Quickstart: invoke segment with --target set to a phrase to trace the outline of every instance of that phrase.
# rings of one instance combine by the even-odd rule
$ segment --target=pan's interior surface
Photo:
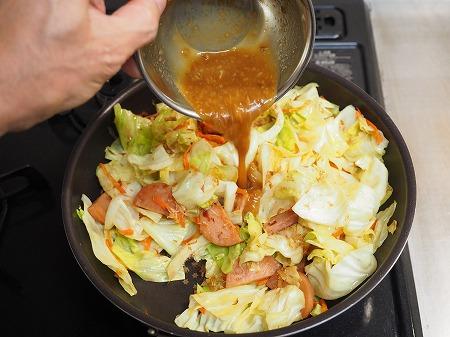
[[[78,218],[73,217],[73,212],[80,204],[81,194],[86,194],[93,199],[99,195],[101,190],[94,172],[99,162],[105,162],[104,150],[114,139],[115,132],[112,109],[106,109],[85,132],[79,143],[74,150],[66,174],[63,192],[63,208],[66,233],[73,252],[84,272],[99,290],[117,306],[134,317],[160,330],[180,335],[187,334],[185,330],[177,327],[173,322],[174,318],[187,307],[189,297],[198,278],[190,279],[188,284],[181,282],[159,283],[145,282],[133,274],[133,281],[139,293],[131,298],[120,286],[112,271],[98,261],[93,254],[90,241],[85,227]],[[412,220],[415,203],[415,185],[414,174],[408,151],[399,132],[380,106],[352,84],[320,68],[309,67],[302,78],[301,83],[318,82],[320,94],[341,107],[352,104],[360,108],[366,116],[380,128],[390,143],[384,158],[389,172],[389,181],[394,190],[391,200],[397,200],[398,206],[394,217],[398,222],[398,228],[394,235],[390,235],[383,245],[377,250],[378,269],[363,285],[346,297],[332,302],[330,310],[325,314],[298,322],[288,327],[263,333],[262,335],[286,335],[308,329],[337,315],[357,302],[379,283],[393,265],[400,254],[406,242]],[[153,104],[157,101],[149,89],[142,82],[135,85],[118,99],[122,106],[135,112],[154,112]],[[188,332],[192,337],[203,333]]]

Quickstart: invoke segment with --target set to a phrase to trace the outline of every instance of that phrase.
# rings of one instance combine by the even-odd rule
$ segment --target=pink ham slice
[[[246,284],[266,279],[270,277],[275,274],[277,270],[281,268],[281,266],[272,256],[267,256],[259,262],[248,262],[241,265],[236,262],[233,269],[231,273],[227,274],[226,279],[226,288],[228,288]]]
[[[107,210],[111,201],[111,196],[110,198],[108,194],[104,193],[100,195],[88,209],[88,211],[93,218],[98,222],[99,222],[104,225]]]
[[[298,223],[298,219],[299,219],[298,215],[293,211],[290,209],[288,210],[283,212],[270,218],[269,222],[265,224],[265,231],[270,234],[273,234],[278,232],[290,226]]]
[[[201,213],[197,220],[200,232],[207,240],[219,246],[226,247],[234,245],[242,241],[239,234],[239,227],[232,223],[222,206],[218,203],[215,203],[208,209]]]
[[[172,187],[164,183],[153,183],[143,187],[136,196],[134,200],[134,205],[141,208],[152,211],[173,219],[179,224],[184,225],[185,223],[185,219],[184,210],[182,206],[178,204],[172,194]]]

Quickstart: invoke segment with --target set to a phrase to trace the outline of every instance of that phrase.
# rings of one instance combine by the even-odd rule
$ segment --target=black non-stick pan
[[[104,162],[104,148],[111,144],[115,136],[115,128],[113,122],[113,105],[119,103],[124,107],[135,112],[153,112],[156,99],[143,81],[134,84],[104,109],[82,135],[71,156],[65,176],[62,199],[63,219],[68,240],[74,255],[82,269],[97,289],[115,305],[128,314],[154,328],[158,335],[203,336],[208,334],[179,328],[174,323],[174,318],[187,307],[189,294],[193,293],[193,286],[201,280],[190,277],[189,282],[152,283],[144,281],[133,274],[133,281],[138,291],[136,296],[130,297],[119,284],[113,272],[96,259],[93,253],[88,234],[83,223],[73,215],[74,211],[80,204],[80,198],[83,193],[93,198],[99,196],[100,188],[95,173],[98,162]],[[299,84],[318,82],[320,94],[341,107],[352,104],[358,107],[383,132],[389,143],[384,159],[389,172],[389,182],[395,191],[392,196],[398,203],[394,217],[398,222],[398,228],[394,235],[390,235],[376,253],[379,268],[361,286],[345,297],[338,300],[329,302],[330,309],[324,314],[295,323],[288,327],[256,334],[259,336],[285,336],[304,331],[331,319],[339,319],[338,315],[348,309],[364,297],[385,277],[400,255],[407,241],[414,214],[416,195],[415,177],[412,162],[406,145],[397,128],[381,106],[366,93],[354,84],[325,69],[309,65]]]

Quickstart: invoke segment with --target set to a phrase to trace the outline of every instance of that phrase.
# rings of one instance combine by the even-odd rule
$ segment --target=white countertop
[[[414,1],[400,0],[371,0],[370,6],[379,66],[381,72],[386,110],[396,123],[403,135],[411,153],[416,171],[418,193],[416,213],[409,244],[424,335],[431,337],[450,336],[450,143],[450,0],[435,1],[431,0]]]

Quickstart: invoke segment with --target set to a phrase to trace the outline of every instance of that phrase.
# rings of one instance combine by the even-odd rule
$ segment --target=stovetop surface
[[[11,134],[0,139],[0,260],[1,336],[148,336],[148,328],[119,310],[100,294],[84,275],[73,257],[66,239],[61,216],[60,199],[64,170],[72,148],[85,125],[106,102],[132,82],[120,73],[94,98],[78,109],[55,117],[23,133]],[[383,104],[383,100],[369,17],[364,2],[356,0],[314,0],[318,29],[313,62],[330,69],[353,81]],[[422,336],[422,332],[409,253],[407,247],[390,273],[367,297],[338,317],[298,336],[362,336],[366,337],[395,336]]]

